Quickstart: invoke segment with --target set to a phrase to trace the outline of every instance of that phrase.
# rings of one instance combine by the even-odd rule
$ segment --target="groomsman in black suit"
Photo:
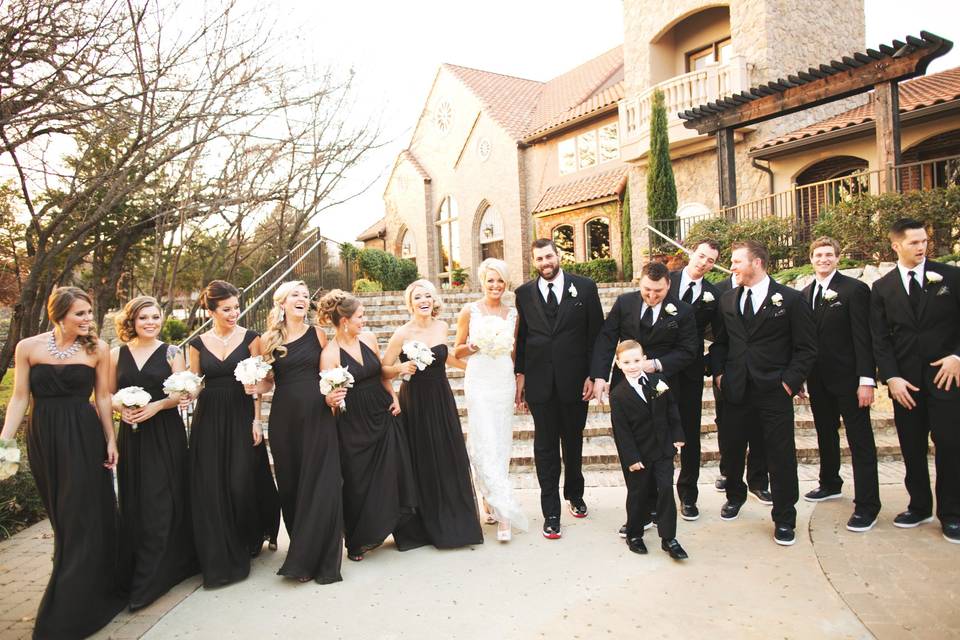
[[[841,498],[839,427],[842,416],[853,464],[855,499],[855,509],[846,526],[849,531],[864,532],[873,528],[880,510],[876,447],[870,419],[870,406],[874,400],[875,369],[869,323],[870,305],[870,289],[866,284],[837,272],[841,245],[831,237],[819,237],[810,244],[810,258],[816,278],[801,292],[813,311],[818,341],[817,360],[808,377],[807,386],[817,434],[820,457],[819,487],[803,495],[806,501],[816,502]]]
[[[680,516],[690,521],[699,519],[698,501],[698,483],[701,457],[700,438],[704,376],[709,374],[709,365],[705,366],[704,349],[704,337],[709,326],[712,331],[711,335],[716,334],[715,317],[721,291],[703,276],[713,267],[719,255],[719,244],[713,240],[707,239],[698,243],[691,251],[688,264],[681,270],[670,272],[670,294],[693,307],[697,329],[698,347],[694,359],[678,376],[673,391],[679,407],[679,416],[686,444],[680,451],[680,471],[676,484],[676,489],[681,505]]]
[[[588,278],[566,273],[560,268],[560,259],[555,245],[550,239],[538,239],[532,243],[532,255],[539,277],[518,287],[515,293],[518,318],[515,367],[516,379],[516,403],[518,407],[529,406],[535,424],[534,457],[538,480],[541,490],[541,507],[544,518],[543,535],[549,539],[561,538],[559,484],[561,469],[561,444],[564,473],[563,493],[573,517],[585,518],[589,510],[583,499],[582,442],[589,402],[593,395],[593,383],[588,374],[595,340],[603,320],[603,312],[596,284]]]
[[[900,219],[892,225],[890,233],[891,244],[898,257],[897,267],[874,283],[871,296],[871,325],[874,352],[880,376],[894,401],[895,422],[906,471],[905,483],[910,499],[907,510],[895,517],[894,526],[910,528],[933,520],[933,506],[927,462],[928,434],[932,436],[935,446],[936,485],[936,514],[941,523],[944,538],[949,542],[960,543],[960,385],[960,268],[926,260],[928,236],[923,223],[910,219]]]
[[[791,545],[795,543],[796,503],[799,496],[794,428],[793,396],[799,391],[816,358],[816,338],[811,310],[798,291],[773,281],[766,273],[769,255],[765,247],[753,240],[732,244],[732,268],[741,285],[721,295],[719,312],[720,326],[712,358],[717,382],[726,402],[724,412],[724,458],[728,472],[726,489],[727,499],[721,511],[721,519],[734,520],[747,497],[747,488],[742,479],[745,454],[749,433],[753,428],[762,431],[770,476],[773,500],[772,517],[775,524],[774,541],[781,545]]]

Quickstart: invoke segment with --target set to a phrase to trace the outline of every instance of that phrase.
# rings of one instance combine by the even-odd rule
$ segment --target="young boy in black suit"
[[[632,552],[646,554],[647,550],[642,538],[644,529],[650,519],[651,505],[647,504],[651,483],[655,483],[657,491],[658,532],[661,538],[661,548],[677,561],[689,557],[676,539],[677,511],[673,491],[673,459],[684,440],[677,404],[663,376],[657,373],[645,374],[643,370],[646,359],[641,345],[633,340],[625,340],[618,345],[616,362],[625,376],[610,393],[611,419],[617,448],[627,487],[627,545]]]

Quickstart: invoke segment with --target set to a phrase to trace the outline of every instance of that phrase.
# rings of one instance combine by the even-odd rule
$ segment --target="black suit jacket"
[[[638,291],[619,295],[599,332],[594,350],[591,377],[607,379],[614,359],[617,345],[620,341],[632,339],[641,344],[648,359],[659,359],[662,367],[662,373],[669,378],[675,376],[692,363],[697,354],[697,328],[693,308],[668,293],[663,301],[659,315],[652,326],[645,325],[641,320],[643,299]],[[671,303],[677,310],[671,315],[666,309]],[[612,377],[618,381],[622,375],[617,368]]]
[[[555,324],[551,327],[547,319],[537,278],[518,287],[515,293],[518,312],[518,335],[516,349],[515,373],[525,374],[525,398],[528,402],[537,403],[549,401],[555,385],[562,399],[571,402],[581,400],[584,382],[587,378],[595,341],[603,320],[603,312],[596,284],[591,279],[564,272],[564,291],[560,301]],[[571,294],[571,286],[576,291],[576,295]]]
[[[816,279],[801,291],[803,298],[813,311],[817,334],[817,359],[809,375],[810,379],[817,379],[834,394],[856,393],[860,377],[876,378],[869,321],[870,307],[870,289],[865,283],[836,272],[826,287],[838,295],[832,300],[823,299],[819,306],[814,309],[812,303],[817,283]]]
[[[766,298],[756,313],[751,330],[746,329],[738,306],[743,287],[737,287],[723,294],[720,299],[720,330],[711,353],[714,375],[723,374],[721,390],[725,399],[735,402],[742,400],[749,379],[759,390],[766,392],[782,389],[780,383],[786,383],[794,394],[799,391],[816,359],[816,335],[811,309],[798,291],[778,283],[771,278]],[[778,293],[782,298],[778,306],[772,299]]]
[[[676,401],[670,389],[659,396],[653,389],[664,378],[658,374],[650,374],[648,378],[651,390],[645,402],[635,390],[623,378],[615,385],[610,395],[611,419],[618,455],[623,466],[627,467],[639,461],[647,468],[654,460],[671,459],[675,456],[674,442],[684,442],[684,437]]]
[[[874,352],[881,380],[886,381],[893,377],[902,377],[935,397],[946,399],[960,398],[960,389],[953,387],[949,392],[935,388],[933,379],[938,369],[928,364],[950,354],[960,355],[960,268],[926,260],[923,295],[918,314],[914,315],[898,269],[894,269],[874,283],[871,296],[871,324]],[[931,282],[927,276],[930,272],[940,274],[940,282]]]
[[[701,282],[701,293],[692,303],[697,329],[697,334],[699,343],[694,360],[681,372],[688,378],[702,380],[705,374],[709,375],[710,371],[705,371],[704,344],[707,328],[711,330],[711,337],[715,336],[718,330],[716,317],[721,293],[717,286],[704,279]],[[670,294],[677,298],[681,297],[680,285],[682,277],[682,270],[671,272]],[[704,295],[708,291],[713,299],[709,302],[704,300]]]

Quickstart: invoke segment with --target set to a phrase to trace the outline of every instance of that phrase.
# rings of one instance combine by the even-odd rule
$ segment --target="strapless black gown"
[[[408,442],[418,489],[419,509],[426,542],[438,548],[451,548],[484,543],[471,477],[470,466],[455,400],[446,375],[447,344],[433,346],[434,362],[401,384],[399,397],[406,436]],[[407,361],[406,356],[401,353],[401,361]]]
[[[273,458],[283,518],[290,538],[290,545],[285,561],[277,574],[295,578],[312,578],[322,584],[342,581],[340,570],[343,552],[342,482],[336,421],[319,388],[319,363],[321,347],[316,331],[310,328],[303,336],[286,345],[287,353],[272,362],[275,385],[269,420],[269,443]]]
[[[117,469],[122,535],[131,555],[130,609],[134,610],[147,606],[174,586],[199,571],[194,545],[189,504],[188,457],[186,431],[178,409],[172,408],[160,411],[150,419],[139,424],[135,432],[129,424],[121,422],[118,436],[119,462]],[[163,382],[173,372],[166,357],[169,345],[163,344],[150,355],[140,370],[127,346],[120,347],[117,365],[117,389],[138,385],[149,392],[153,401],[164,399]]]
[[[28,455],[31,470],[54,531],[54,552],[51,576],[38,610],[33,636],[38,639],[74,639],[88,636],[104,626],[127,605],[127,600],[120,560],[117,507],[111,472],[103,467],[106,456],[106,443],[98,415],[90,400],[96,377],[95,368],[81,364],[54,365],[37,364],[30,367],[29,384],[34,403],[26,435]]]
[[[405,527],[417,528],[419,520],[416,516],[416,485],[401,420],[390,413],[391,396],[381,383],[381,365],[375,353],[361,341],[362,362],[356,362],[346,350],[340,349],[341,364],[349,369],[356,382],[346,395],[346,411],[339,413],[337,418],[343,479],[343,496],[346,545],[349,553],[356,555],[377,547],[393,532],[398,549],[402,551],[424,545],[419,535],[403,536]]]
[[[261,551],[264,540],[277,540],[280,516],[278,495],[269,467],[267,451],[264,443],[254,448],[251,431],[254,414],[254,400],[234,377],[235,366],[250,355],[249,345],[258,335],[248,329],[242,342],[222,361],[207,350],[199,336],[189,343],[200,352],[200,372],[205,376],[203,389],[198,398],[190,433],[190,496],[195,542],[205,587],[216,587],[242,580],[249,574],[250,559]]]

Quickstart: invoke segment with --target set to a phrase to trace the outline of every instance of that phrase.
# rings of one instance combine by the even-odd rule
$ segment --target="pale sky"
[[[550,79],[623,42],[622,0],[489,0],[482,2],[419,0],[404,2],[377,0],[354,0],[330,2],[311,0],[276,0],[256,3],[274,20],[282,42],[288,43],[281,53],[293,64],[354,68],[357,73],[357,122],[362,122],[372,115],[379,118],[390,144],[375,153],[353,176],[348,187],[358,189],[372,181],[372,186],[361,196],[322,215],[319,223],[323,234],[338,240],[353,240],[357,234],[383,215],[382,193],[395,156],[407,146],[439,64],[446,62],[542,81]],[[929,73],[960,65],[960,3],[937,0],[866,0],[867,46],[872,47],[927,30],[957,42],[952,51],[932,64]]]

